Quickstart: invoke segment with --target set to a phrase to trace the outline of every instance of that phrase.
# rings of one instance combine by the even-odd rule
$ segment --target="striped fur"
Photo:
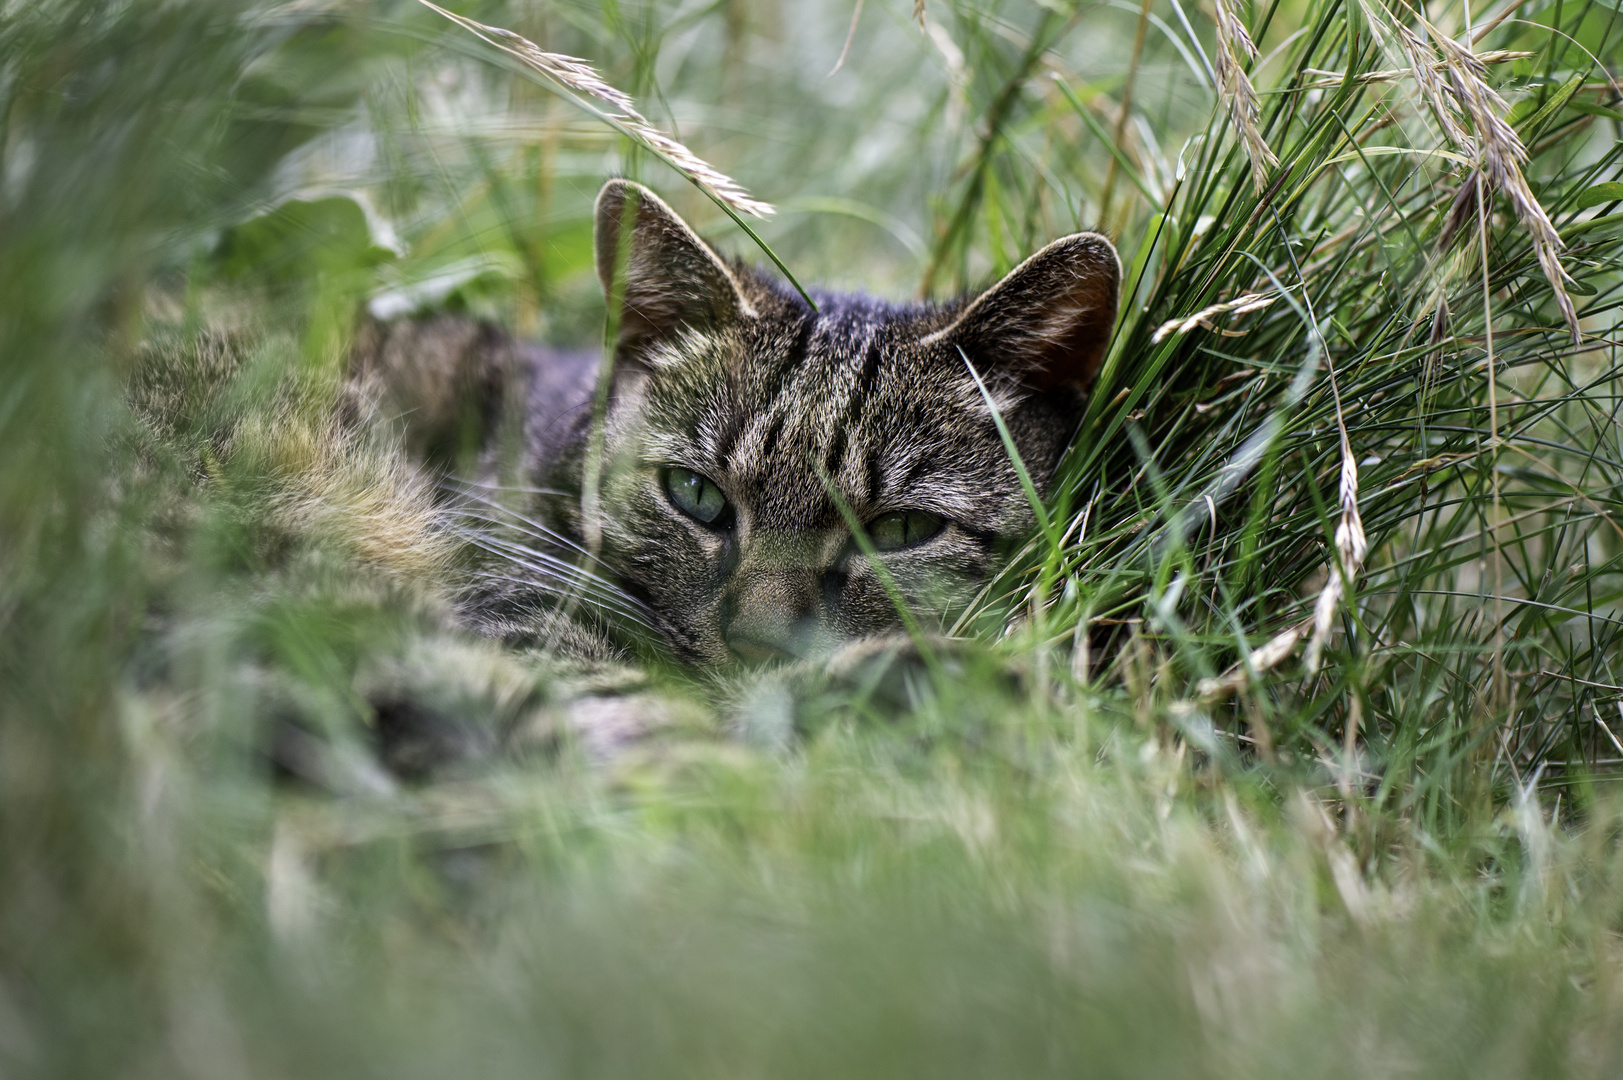
[[[623,596],[623,606],[684,661],[715,665],[763,655],[807,655],[899,627],[899,615],[879,573],[853,540],[847,519],[868,523],[891,511],[925,511],[947,522],[938,536],[877,558],[926,625],[963,602],[1034,525],[1033,514],[969,364],[980,373],[1030,473],[1045,486],[1070,436],[1114,325],[1119,264],[1108,240],[1089,233],[1056,240],[978,298],[941,305],[895,305],[867,296],[814,292],[815,313],[798,293],[763,273],[721,260],[650,191],[616,180],[605,187],[598,204],[598,268],[608,295],[623,302],[601,443],[600,498],[582,497],[591,439],[592,357],[520,352],[516,373],[523,386],[524,488],[554,491],[507,513],[530,524],[530,548],[545,534],[547,552],[565,555]],[[464,604],[469,620],[489,634],[544,641],[560,580],[522,569],[486,577]],[[700,474],[718,484],[731,506],[728,528],[705,526],[673,505],[662,480],[673,465]]]

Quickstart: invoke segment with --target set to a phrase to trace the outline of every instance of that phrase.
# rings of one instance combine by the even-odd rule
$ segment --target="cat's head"
[[[1075,234],[1048,245],[978,297],[945,305],[892,305],[867,296],[818,294],[815,313],[794,290],[760,273],[723,261],[655,195],[630,182],[612,181],[597,203],[597,264],[617,330],[617,347],[597,498],[583,498],[584,524],[601,535],[604,558],[657,614],[671,647],[687,661],[711,663],[802,655],[901,626],[892,586],[927,625],[970,597],[1012,546],[1034,528],[1034,514],[970,365],[981,377],[1035,483],[1042,491],[1071,435],[1113,330],[1120,268],[1113,246],[1097,234]],[[853,522],[864,532],[872,557],[853,536]]]

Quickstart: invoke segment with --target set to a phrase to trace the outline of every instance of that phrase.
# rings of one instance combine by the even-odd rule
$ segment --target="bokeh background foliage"
[[[1327,1],[1204,6],[1188,2],[771,4],[758,2],[466,4],[457,11],[592,63],[652,121],[778,209],[753,227],[799,279],[900,297],[973,288],[1057,234],[1102,227],[1121,247],[1128,289],[1113,353],[1038,537],[963,622],[991,644],[902,707],[857,693],[786,705],[769,686],[716,688],[671,672],[637,691],[672,724],[607,762],[569,746],[413,785],[378,770],[369,735],[377,689],[408,684],[479,729],[555,723],[567,679],[448,630],[439,579],[454,553],[422,542],[429,494],[379,437],[334,447],[326,428],[355,315],[460,310],[560,344],[594,343],[604,315],[590,269],[590,199],[611,173],[647,181],[725,249],[761,257],[732,220],[670,168],[464,31],[417,4],[48,1],[0,6],[0,1066],[7,1075],[619,1074],[1615,1075],[1619,1064],[1620,740],[1618,442],[1619,11],[1606,0],[1426,8]],[[1572,337],[1540,255],[1533,199],[1558,235],[1581,338]],[[1315,605],[1341,567],[1346,587],[1313,645]],[[1254,293],[1268,304],[1161,328]],[[1477,70],[1444,48],[1471,39],[1495,61]],[[1257,42],[1256,61],[1215,20],[1226,12]],[[1255,86],[1255,108],[1231,107],[1237,69]],[[1430,63],[1446,85],[1428,102],[1415,71]],[[1479,204],[1472,178],[1486,168],[1500,190]]]

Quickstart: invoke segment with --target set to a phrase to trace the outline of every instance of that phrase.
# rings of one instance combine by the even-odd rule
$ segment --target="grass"
[[[604,318],[591,268],[589,202],[611,171],[643,178],[722,244],[754,257],[739,224],[659,159],[421,5],[106,4],[51,0],[0,17],[0,1069],[15,1075],[829,1075],[1615,1075],[1619,1065],[1620,709],[1619,177],[1618,13],[1598,1],[1426,10],[1439,31],[1522,56],[1440,77],[1497,89],[1528,160],[1463,107],[1458,144],[1420,91],[1397,27],[1426,35],[1410,8],[1320,0],[1228,8],[1257,43],[1255,133],[1277,158],[1261,185],[1216,84],[1214,11],[1191,6],[986,4],[867,4],[840,71],[851,5],[469,5],[458,12],[591,62],[649,121],[779,212],[751,227],[797,278],[898,295],[984,282],[1051,238],[1105,221],[1122,251],[1127,291],[1114,345],[1038,537],[961,621],[983,641],[898,703],[875,690],[796,701],[769,681],[720,687],[665,669],[593,676],[647,718],[650,734],[606,763],[557,735],[583,688],[577,675],[449,631],[439,582],[453,550],[388,542],[390,528],[415,536],[430,495],[381,442],[328,437],[341,353],[358,308],[452,307],[561,343],[592,342]],[[431,696],[475,738],[522,726],[528,751],[433,783],[394,782],[373,759],[369,695],[397,684]],[[1558,235],[1583,338],[1574,342],[1515,189],[1514,165]],[[278,776],[264,755],[267,732],[290,717],[312,734],[306,768]],[[1278,299],[1174,333],[1159,328],[1251,293]],[[1466,179],[1481,166],[1500,190],[1479,206]]]

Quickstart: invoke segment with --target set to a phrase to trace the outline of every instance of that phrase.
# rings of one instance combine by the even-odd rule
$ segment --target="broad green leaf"
[[[391,230],[359,197],[345,192],[312,199],[289,199],[227,230],[217,250],[221,269],[228,277],[258,277],[274,281],[296,281],[318,274],[364,270],[395,259],[404,252]]]
[[[1623,111],[1602,106],[1587,102],[1574,101],[1569,103],[1568,108],[1576,112],[1623,122]]]
[[[1595,185],[1580,193],[1575,201],[1577,208],[1584,209],[1611,202],[1623,200],[1623,182],[1615,181],[1610,181]]]

